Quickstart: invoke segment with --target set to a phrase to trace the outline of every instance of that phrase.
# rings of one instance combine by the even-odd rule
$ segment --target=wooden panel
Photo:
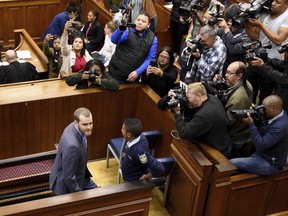
[[[167,110],[163,110],[157,109],[156,105],[160,98],[152,89],[147,86],[142,86],[142,91],[139,91],[139,95],[137,103],[136,117],[140,119],[143,124],[144,130],[152,129],[156,129],[160,131],[161,135],[160,141],[157,145],[156,150],[156,156],[161,157],[170,156],[170,145],[172,141],[172,137],[170,134],[173,129],[175,129],[175,122],[174,115]]]
[[[22,26],[24,26],[26,20],[23,12],[23,8],[20,6],[16,6],[14,7],[10,7],[6,8],[6,13],[5,11],[6,16],[5,23],[8,40],[9,43],[13,42],[14,37],[14,33],[13,30],[16,29],[22,28]]]
[[[37,44],[42,44],[40,38],[42,34],[49,24],[54,16],[65,9],[66,3],[64,5],[63,1],[57,0],[9,0],[5,1],[0,1],[0,36],[0,43],[3,42],[4,44],[4,50],[10,47],[14,49],[14,38],[13,29],[26,29],[30,32],[33,39],[35,39]],[[48,9],[45,8],[48,7]]]
[[[15,50],[28,50],[30,51],[31,59],[27,59],[26,61],[29,62],[34,65],[38,73],[44,73],[48,71],[48,60],[44,53],[42,51],[28,33],[25,29],[16,29],[15,31],[14,29],[15,37]]]
[[[167,202],[169,211],[174,215],[202,215],[205,208],[206,196],[208,189],[209,182],[212,169],[212,164],[195,145],[184,140],[177,140],[173,139],[173,142],[171,146],[172,151],[172,155],[175,159],[177,163],[176,167],[172,170],[171,176]]]
[[[235,216],[250,215],[258,216],[265,215],[265,207],[267,203],[271,190],[272,182],[262,179],[262,182],[259,178],[258,180],[253,182],[245,181],[245,183],[236,182],[231,185],[231,190],[229,198],[226,204],[226,210],[225,215],[231,215]],[[241,200],[243,202],[238,202]],[[241,211],[238,210],[241,209]]]
[[[59,196],[33,201],[2,207],[0,209],[1,215],[17,215],[21,216],[30,215],[52,216],[69,215],[95,215],[99,216],[116,215],[136,215],[147,216],[149,212],[149,206],[151,198],[151,194],[153,187],[152,185],[144,181],[135,181],[137,182],[126,183],[109,186],[66,195]]]
[[[269,198],[268,204],[269,202],[269,204],[266,209],[266,214],[269,214],[277,212],[287,211],[288,207],[288,195],[287,197],[288,191],[288,177],[287,170],[284,172],[282,172],[274,178],[272,192]]]
[[[41,5],[34,5],[30,6],[27,6],[25,11],[27,19],[26,22],[27,23],[26,26],[27,26],[26,31],[29,32],[30,36],[34,39],[34,38],[38,38],[39,40],[39,31],[40,33],[38,26],[43,26],[43,23],[41,18],[43,14],[42,8]]]

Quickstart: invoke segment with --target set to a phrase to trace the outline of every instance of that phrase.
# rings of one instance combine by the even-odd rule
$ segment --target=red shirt
[[[74,66],[72,66],[72,72],[78,72],[85,67],[86,61],[84,57],[82,56],[80,56],[76,55],[76,58]]]

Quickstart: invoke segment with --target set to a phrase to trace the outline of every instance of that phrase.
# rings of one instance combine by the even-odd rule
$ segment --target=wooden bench
[[[49,188],[49,174],[54,161],[56,155],[56,151],[50,151],[48,152],[35,154],[8,159],[0,160],[0,174],[1,172],[0,181],[0,206],[2,206],[41,198],[51,196],[52,193]]]

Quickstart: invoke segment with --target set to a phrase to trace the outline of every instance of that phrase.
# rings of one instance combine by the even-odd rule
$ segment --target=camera
[[[241,7],[242,5],[241,3],[240,8],[240,13],[232,19],[232,26],[239,28],[243,26],[247,19],[252,18],[256,18],[256,15],[263,10],[269,10],[271,4],[269,0],[253,0],[255,1],[251,2],[248,8],[245,8]]]
[[[191,44],[189,47],[187,44],[187,48],[183,53],[184,56],[189,56],[191,53],[196,51],[197,48],[201,53],[203,49],[203,42],[199,34],[198,36],[194,38],[195,39],[189,38],[188,40]]]
[[[252,108],[253,109],[236,110],[231,110],[230,113],[231,114],[233,118],[238,119],[247,118],[247,113],[249,113],[253,119],[257,120],[261,119],[264,115],[265,110],[263,105],[257,105]]]
[[[125,31],[127,28],[128,27],[135,28],[136,26],[136,24],[130,23],[128,22],[129,16],[125,11],[125,9],[122,9],[122,18],[121,22],[119,26],[119,28],[121,31]]]
[[[224,106],[228,102],[230,95],[227,91],[228,89],[228,87],[225,81],[221,80],[219,81],[208,81],[205,83],[203,83],[204,86],[207,92],[208,93],[213,95],[217,97],[222,103]]]
[[[52,39],[55,40],[58,38],[58,35],[52,35]]]
[[[211,26],[215,26],[213,25],[217,24],[219,18],[223,18],[223,15],[221,11],[220,13],[220,6],[218,3],[216,6],[216,12],[213,12],[209,13],[211,17],[208,21],[208,25]]]
[[[203,9],[203,6],[201,0],[192,0],[189,4],[189,1],[182,1],[183,3],[178,10],[179,16],[188,17],[192,16],[192,10],[195,9],[195,10],[199,10]]]
[[[158,65],[156,61],[155,60],[151,60],[153,61],[150,61],[150,66],[154,67],[158,67]]]
[[[282,45],[281,46],[278,50],[278,51],[280,54],[284,53],[288,51],[288,42],[287,42]]]
[[[88,80],[92,82],[95,82],[96,79],[99,75],[97,71],[95,70],[89,70],[89,71],[85,73],[89,74],[89,79]]]
[[[170,109],[178,106],[178,102],[179,103],[181,107],[186,107],[188,102],[187,98],[186,97],[186,93],[185,89],[180,88],[178,89],[174,89],[174,93],[176,94],[174,98],[176,100],[171,100],[167,102],[166,101],[165,107],[168,109]]]
[[[71,21],[72,26],[73,28],[77,28],[79,24],[77,21]]]
[[[265,62],[267,61],[268,55],[267,49],[271,49],[272,47],[270,41],[267,43],[263,45],[262,45],[260,41],[256,41],[256,42],[247,43],[243,45],[242,45],[246,50],[248,52],[244,57],[245,61],[251,61],[255,59],[255,57],[259,57],[260,58]],[[252,47],[254,46],[255,48]]]

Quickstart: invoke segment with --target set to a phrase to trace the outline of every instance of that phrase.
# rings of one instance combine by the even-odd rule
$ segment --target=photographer
[[[46,57],[48,58],[49,62],[49,77],[47,78],[57,78],[59,75],[60,70],[62,63],[61,47],[60,42],[60,37],[56,35],[47,34],[43,42],[43,51]],[[53,48],[50,47],[48,43],[50,42],[48,41],[53,41]]]
[[[176,128],[180,137],[184,139],[196,140],[207,144],[216,148],[226,156],[230,156],[231,147],[231,143],[229,135],[227,130],[228,124],[226,116],[225,111],[221,103],[216,97],[212,95],[208,95],[203,84],[199,82],[196,82],[188,85],[188,90],[186,94],[187,101],[189,107],[194,108],[195,112],[194,116],[189,121],[185,121],[180,111],[181,109],[181,105],[176,106],[171,108],[175,114],[176,124]],[[172,98],[171,100],[175,100],[172,92],[170,91],[168,96]]]
[[[230,160],[238,169],[241,172],[249,172],[254,173],[260,175],[273,175],[279,173],[285,165],[287,161],[288,147],[287,142],[288,144],[288,117],[286,113],[282,108],[282,101],[280,97],[276,95],[270,95],[263,100],[263,104],[265,112],[265,116],[268,121],[263,131],[259,133],[257,128],[254,124],[252,119],[249,113],[246,115],[249,117],[242,119],[249,125],[249,129],[251,136],[251,138],[256,149],[256,152],[249,157],[243,158],[235,158]]]
[[[275,89],[274,87],[273,93],[280,96],[283,102],[283,108],[287,113],[288,111],[288,61],[286,60],[272,59],[268,59],[266,63],[260,58],[255,57],[255,60],[249,62],[250,65],[259,69],[261,72],[260,76],[263,76],[271,81],[275,84]]]
[[[198,81],[204,82],[211,81],[213,77],[217,74],[222,76],[224,63],[226,59],[227,54],[226,48],[221,39],[217,35],[217,30],[213,27],[207,25],[202,27],[200,33],[200,37],[203,43],[203,51],[201,54],[200,49],[202,48],[192,49],[190,53],[194,58],[192,65],[191,71],[188,71],[185,78],[185,82],[189,83],[194,82],[200,82]],[[182,51],[182,56],[186,51],[192,44],[187,43],[187,48]]]
[[[251,147],[250,136],[247,125],[241,120],[243,119],[238,119],[234,118],[230,112],[232,110],[238,110],[249,109],[251,105],[253,92],[251,84],[246,80],[246,72],[247,68],[243,62],[238,61],[230,64],[227,69],[225,76],[225,81],[229,88],[226,94],[227,99],[228,99],[225,105],[225,109],[228,119],[229,124],[228,127],[231,140],[233,145],[232,146],[231,158],[243,156],[249,156]]]
[[[68,30],[72,25],[71,21],[67,21],[66,25],[65,26],[64,31],[61,37],[61,49],[62,53],[63,61],[60,71],[62,71],[66,73],[71,72],[78,72],[83,69],[87,61],[93,59],[90,55],[88,51],[86,49],[84,39],[80,36],[75,36],[71,45],[68,44]]]
[[[270,40],[272,43],[272,48],[269,50],[268,55],[269,58],[276,58],[280,60],[284,60],[284,54],[279,54],[276,48],[282,44],[287,39],[288,35],[288,11],[287,7],[288,3],[288,0],[280,0],[276,1],[272,1],[270,10],[268,15],[267,15],[262,19],[257,19],[249,18],[247,22],[245,22],[244,26],[246,31],[248,35],[252,41],[259,39],[262,44],[267,44]],[[260,88],[260,93],[259,100],[260,104],[266,96],[270,95],[273,89],[273,83],[269,82],[269,80],[262,79],[259,75],[262,72],[254,68],[249,68],[248,73],[248,79],[253,87],[254,93],[253,102],[255,102],[257,97],[259,88]],[[258,85],[260,81],[260,86]]]
[[[150,17],[146,12],[142,11],[137,17],[135,23],[135,28],[129,27],[126,25],[119,26],[117,30],[112,33],[111,40],[114,44],[117,44],[115,52],[112,57],[110,61],[109,68],[110,75],[115,79],[121,84],[129,82],[133,82],[137,80],[147,68],[151,60],[155,59],[157,46],[157,39],[154,34],[149,28],[150,24]]]
[[[142,82],[147,84],[148,85],[161,97],[165,96],[171,88],[173,88],[175,82],[177,78],[178,73],[177,68],[173,65],[174,61],[174,54],[173,50],[169,47],[165,46],[167,47],[164,47],[158,52],[157,57],[157,61],[152,61],[148,67],[146,72],[142,76]]]
[[[91,60],[86,63],[85,68],[78,73],[76,74],[71,75],[66,78],[66,83],[70,86],[78,85],[76,87],[77,90],[82,89],[99,87],[100,86],[101,88],[114,91],[119,89],[119,83],[115,80],[107,73],[105,72],[105,68],[103,63],[101,61],[95,60]]]
[[[234,26],[232,21],[231,20],[239,13],[240,9],[239,5],[235,3],[231,5],[225,10],[224,17],[225,18],[218,18],[217,27],[218,25],[218,34],[222,40],[226,47],[227,51],[227,58],[224,64],[223,72],[224,70],[225,72],[229,64],[236,61],[245,61],[244,57],[246,53],[246,49],[241,45],[242,40],[247,39],[247,43],[248,41],[248,36],[243,26]]]

